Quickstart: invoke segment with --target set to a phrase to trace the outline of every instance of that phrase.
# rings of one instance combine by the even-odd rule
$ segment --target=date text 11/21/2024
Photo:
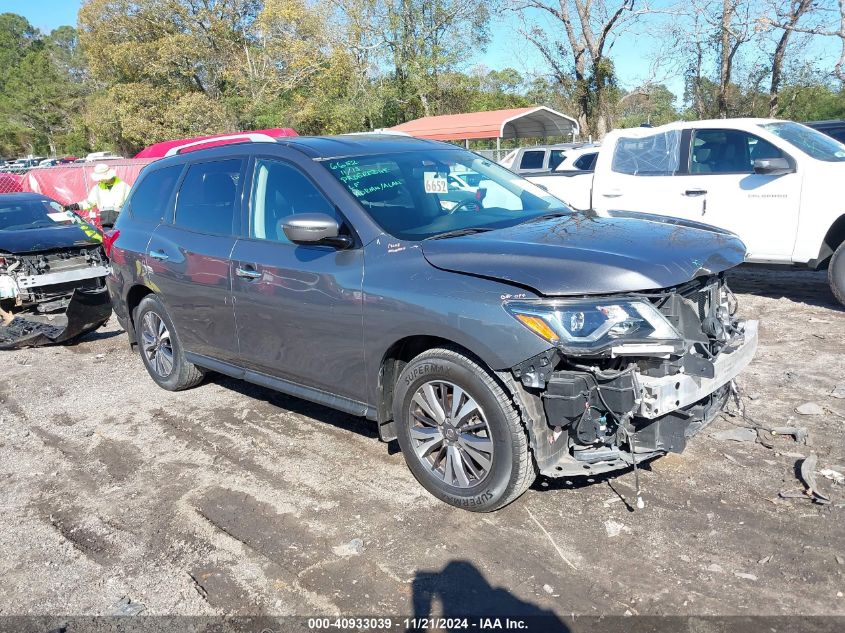
[[[406,631],[455,630],[530,630],[529,624],[525,619],[515,618],[485,617],[464,618],[430,617],[411,618],[368,617],[308,618],[308,630],[369,630],[374,632],[399,630]],[[260,633],[276,633],[271,629],[265,629]]]

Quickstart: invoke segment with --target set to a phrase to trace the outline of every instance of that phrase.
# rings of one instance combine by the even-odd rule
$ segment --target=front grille
[[[91,248],[77,248],[19,256],[22,265],[19,273],[27,276],[68,271],[103,265],[106,261],[99,246]]]
[[[88,267],[88,257],[85,255],[77,255],[64,258],[54,257],[47,260],[49,269],[46,271],[52,273],[78,269]]]

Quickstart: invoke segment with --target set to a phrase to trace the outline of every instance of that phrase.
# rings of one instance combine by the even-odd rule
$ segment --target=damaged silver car
[[[0,195],[0,349],[6,349],[66,342],[99,328],[111,316],[111,306],[104,280],[110,269],[97,231],[65,210],[59,203],[39,194],[16,193]]]

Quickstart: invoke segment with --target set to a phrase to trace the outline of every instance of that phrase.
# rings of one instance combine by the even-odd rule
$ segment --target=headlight
[[[637,343],[646,344],[674,343],[682,340],[681,336],[656,308],[646,301],[638,300],[621,300],[610,298],[597,300],[525,301],[505,301],[504,307],[511,315],[533,332],[553,345],[571,353],[596,353],[612,349],[625,353],[622,347]],[[675,349],[664,345],[660,351],[665,353]]]

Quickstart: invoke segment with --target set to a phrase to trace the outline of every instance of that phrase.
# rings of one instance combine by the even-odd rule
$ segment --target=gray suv
[[[687,439],[711,421],[731,396],[734,377],[751,361],[757,342],[757,323],[735,319],[736,301],[725,282],[724,272],[744,260],[745,246],[732,234],[703,225],[644,215],[601,217],[573,212],[542,189],[480,156],[447,144],[387,135],[269,139],[181,153],[146,166],[107,241],[113,268],[107,281],[117,315],[155,383],[172,391],[198,386],[207,371],[219,372],[374,420],[383,441],[397,440],[411,472],[427,490],[443,501],[468,510],[493,511],[519,497],[540,473],[551,478],[589,475],[626,468],[670,451],[682,452]],[[450,187],[451,176],[467,186]]]

